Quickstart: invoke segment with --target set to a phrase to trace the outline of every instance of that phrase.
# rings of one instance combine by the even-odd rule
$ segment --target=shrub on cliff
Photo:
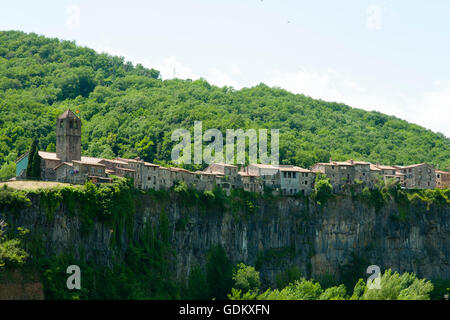
[[[322,205],[324,205],[332,195],[332,186],[330,182],[330,179],[328,178],[323,174],[317,174],[315,180],[315,185],[314,190],[311,196],[316,202]]]

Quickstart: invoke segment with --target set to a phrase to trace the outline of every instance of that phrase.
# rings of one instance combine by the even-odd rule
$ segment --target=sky
[[[320,0],[314,1],[292,0],[202,0],[126,1],[104,0],[12,1],[0,0],[0,30],[19,30],[67,40],[74,40],[77,44],[114,55],[124,56],[126,60],[159,70],[163,78],[197,79],[201,77],[218,86],[231,86],[237,89],[254,86],[262,82],[270,86],[275,86],[323,100],[341,102],[357,108],[380,111],[420,125],[450,137],[450,1],[444,0],[419,1],[413,0]]]

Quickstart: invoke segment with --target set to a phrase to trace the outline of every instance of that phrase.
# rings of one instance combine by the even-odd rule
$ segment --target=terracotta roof
[[[439,170],[435,170],[435,173],[445,174],[449,174],[450,176],[450,172]]]
[[[250,176],[255,177],[259,176],[257,174],[253,174],[245,172],[241,172],[243,171],[237,173],[242,176]]]
[[[95,166],[105,167],[105,165],[97,162],[93,162],[85,161],[83,160],[83,156],[81,161],[75,160],[71,161],[74,163],[79,163],[79,164]]]
[[[370,165],[370,162],[360,161],[349,159],[351,160],[347,160],[346,162],[351,164],[358,165]]]
[[[380,168],[375,165],[371,164],[370,165],[370,170],[375,171],[382,171]]]
[[[88,164],[100,164],[101,161],[106,159],[92,157],[82,156],[81,157],[81,162]]]
[[[114,170],[106,169],[105,168],[105,173],[110,174],[112,174],[116,172]]]
[[[58,118],[59,119],[71,118],[74,119],[79,119],[78,116],[77,116],[69,109],[68,109],[62,113]]]
[[[279,168],[280,171],[300,172],[313,172],[310,170],[306,169],[296,166],[284,165],[280,165]]]
[[[171,167],[170,170],[173,171],[178,172],[182,172],[192,174],[194,173],[190,171],[182,168]]]
[[[38,151],[39,156],[44,159],[47,160],[60,160],[57,156],[55,152]]]
[[[418,163],[420,164],[415,164],[404,166],[400,166],[398,167],[405,168],[411,168],[420,166],[425,165],[427,164],[425,163]]]
[[[271,164],[249,164],[252,166],[263,169],[272,169],[276,170],[280,169],[278,167]]]
[[[237,168],[237,166],[229,164],[223,163],[213,163],[210,165],[217,165],[225,167]]]
[[[159,167],[159,165],[150,163],[148,162],[144,162],[144,165],[147,166],[155,167]]]
[[[397,168],[393,166],[387,165],[382,165],[376,164],[375,166],[380,169],[383,170],[396,170]]]
[[[59,164],[54,168],[55,170],[64,165],[70,166],[73,167],[73,163],[69,162],[63,162]]]
[[[129,163],[124,161],[113,159],[101,159],[100,163],[101,162],[106,162],[118,164],[122,164],[125,165]]]

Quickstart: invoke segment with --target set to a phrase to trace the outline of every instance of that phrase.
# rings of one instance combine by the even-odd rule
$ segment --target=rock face
[[[372,206],[350,197],[337,197],[323,207],[303,199],[288,198],[260,201],[252,214],[229,209],[222,210],[188,205],[174,197],[170,200],[156,200],[142,196],[132,223],[132,233],[125,230],[113,230],[110,225],[97,221],[88,233],[81,232],[81,224],[77,214],[69,214],[64,204],[60,204],[51,218],[40,209],[39,199],[34,197],[32,206],[14,214],[6,212],[0,214],[11,225],[29,228],[36,237],[42,239],[42,247],[49,254],[73,251],[73,255],[107,266],[120,262],[131,237],[138,239],[142,237],[147,224],[158,225],[161,212],[165,212],[169,220],[169,240],[174,249],[173,270],[179,280],[186,279],[193,264],[204,264],[206,254],[211,246],[221,243],[233,263],[242,262],[259,267],[264,284],[273,284],[277,274],[293,266],[297,266],[304,276],[318,278],[327,274],[339,278],[342,267],[351,264],[354,257],[364,257],[364,270],[370,265],[378,265],[382,271],[388,268],[401,272],[414,272],[420,276],[428,278],[450,278],[450,207],[419,203],[401,211],[395,202],[388,203],[377,210]],[[114,233],[120,233],[120,246],[112,246],[111,241]]]

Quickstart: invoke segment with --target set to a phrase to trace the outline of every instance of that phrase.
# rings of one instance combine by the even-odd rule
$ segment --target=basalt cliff
[[[130,243],[134,241],[146,241],[148,231],[160,227],[162,214],[165,218],[166,238],[172,250],[169,267],[174,278],[181,282],[186,281],[193,265],[204,266],[206,253],[214,245],[221,244],[225,249],[230,260],[234,263],[242,262],[255,266],[260,270],[263,283],[270,286],[274,283],[276,275],[290,267],[297,266],[304,276],[317,278],[327,275],[339,278],[344,267],[355,265],[355,259],[365,268],[370,265],[377,265],[383,270],[389,268],[401,272],[413,272],[422,277],[446,279],[450,277],[450,205],[418,202],[405,208],[392,199],[381,206],[375,206],[352,196],[336,196],[323,205],[306,198],[285,197],[256,200],[248,211],[248,205],[227,205],[222,206],[187,203],[185,199],[172,192],[163,197],[156,197],[144,194],[135,195],[133,199],[134,209],[123,213],[127,218],[118,224],[95,218],[87,229],[78,203],[72,205],[56,200],[50,211],[40,195],[31,195],[29,206],[14,210],[4,207],[0,216],[11,226],[30,229],[30,239],[39,242],[40,249],[46,256],[66,254],[109,268],[116,264],[120,264]]]

